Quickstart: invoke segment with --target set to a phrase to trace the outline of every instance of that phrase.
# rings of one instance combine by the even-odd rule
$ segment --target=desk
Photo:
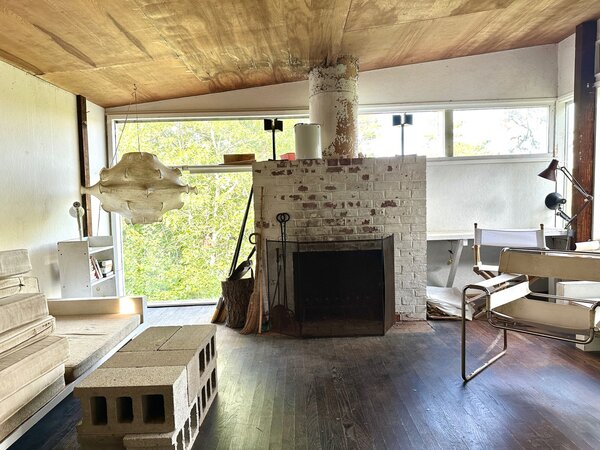
[[[446,287],[452,287],[453,285],[463,249],[467,245],[469,240],[473,240],[474,232],[470,231],[444,232],[427,232],[427,241],[447,241],[451,243],[453,255],[448,276]],[[545,237],[563,237],[567,234],[566,230],[553,228],[545,228],[544,233]]]

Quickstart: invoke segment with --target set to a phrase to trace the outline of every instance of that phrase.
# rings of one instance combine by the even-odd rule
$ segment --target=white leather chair
[[[463,289],[462,308],[461,368],[463,380],[468,381],[506,354],[508,346],[507,331],[513,331],[585,345],[590,344],[594,339],[600,325],[600,315],[598,311],[600,299],[586,298],[576,298],[532,292],[529,283],[531,277],[559,278],[563,280],[600,282],[600,253],[591,253],[549,250],[516,249],[506,248],[501,252],[497,276],[478,283],[468,285]],[[503,330],[503,351],[467,375],[466,346],[467,335],[466,322],[467,305],[471,301],[467,296],[467,291],[479,291],[486,301],[487,319],[492,326]]]

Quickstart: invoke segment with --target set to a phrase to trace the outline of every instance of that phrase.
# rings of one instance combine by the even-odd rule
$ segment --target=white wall
[[[75,96],[0,61],[0,202],[0,250],[23,248],[29,249],[33,267],[33,274],[39,278],[41,290],[49,296],[60,296],[60,289],[57,262],[56,241],[75,238],[78,234],[76,220],[69,215],[68,211],[73,202],[79,199],[79,182],[76,103]]]
[[[568,95],[573,93],[574,85],[574,72],[575,50],[575,36],[574,34],[561,41],[557,46],[557,97]]]
[[[411,65],[365,72],[361,72],[359,78],[359,101],[361,105],[373,105],[419,103],[440,103],[481,100],[501,100],[551,98],[556,97],[557,73],[557,45],[541,46]],[[139,113],[150,112],[168,113],[179,112],[196,112],[200,113],[253,111],[260,110],[295,110],[308,108],[308,81],[303,81],[271,86],[147,103],[138,106]],[[125,113],[127,106],[107,109],[107,114]]]
[[[542,223],[547,227],[553,228],[555,224],[554,214],[544,206],[545,196],[554,190],[554,184],[536,175],[547,167],[551,156],[529,158],[475,159],[470,158],[459,161],[429,160],[427,167],[427,232],[472,232],[474,222],[485,228],[536,228]]]
[[[472,236],[474,222],[483,228],[538,228],[541,223],[548,229],[557,227],[554,213],[544,206],[545,195],[554,191],[554,184],[537,176],[548,165],[551,156],[544,156],[513,158],[484,159],[442,160],[429,160],[427,167],[427,228],[429,233],[446,233],[457,232]],[[445,286],[450,268],[447,262],[452,255],[447,251],[452,249],[450,241],[429,241],[427,249],[428,285]],[[454,285],[459,287],[482,280],[472,272],[473,259],[471,247],[464,247]],[[482,256],[487,263],[491,264],[499,257],[499,250],[488,252]]]

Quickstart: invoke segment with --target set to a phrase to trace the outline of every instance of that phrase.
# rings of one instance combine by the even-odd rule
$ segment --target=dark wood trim
[[[85,97],[78,94],[76,98],[77,106],[78,145],[79,151],[80,182],[82,186],[90,186],[89,152],[87,122],[87,101]],[[92,221],[91,196],[88,194],[83,194],[81,200],[82,206],[85,211],[84,219],[82,224],[84,236],[89,236],[93,234]]]
[[[588,193],[594,196],[594,166],[595,138],[596,101],[595,76],[595,50],[597,30],[597,24],[596,19],[579,24],[576,29],[574,99],[575,109],[573,159],[573,175]],[[588,207],[576,218],[575,231],[575,242],[591,240],[592,222],[592,208]],[[578,211],[584,204],[584,198],[573,188],[572,201],[572,211]]]

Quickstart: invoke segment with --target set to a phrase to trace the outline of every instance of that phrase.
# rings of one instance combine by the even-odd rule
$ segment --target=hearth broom
[[[262,324],[262,271],[263,273],[262,264],[263,251],[262,246],[262,236],[259,232],[254,234],[256,241],[256,256],[255,285],[248,306],[245,325],[240,332],[242,334],[247,334],[261,332]],[[264,219],[263,213],[264,195],[264,187],[261,187],[260,204],[260,222],[262,226]]]

